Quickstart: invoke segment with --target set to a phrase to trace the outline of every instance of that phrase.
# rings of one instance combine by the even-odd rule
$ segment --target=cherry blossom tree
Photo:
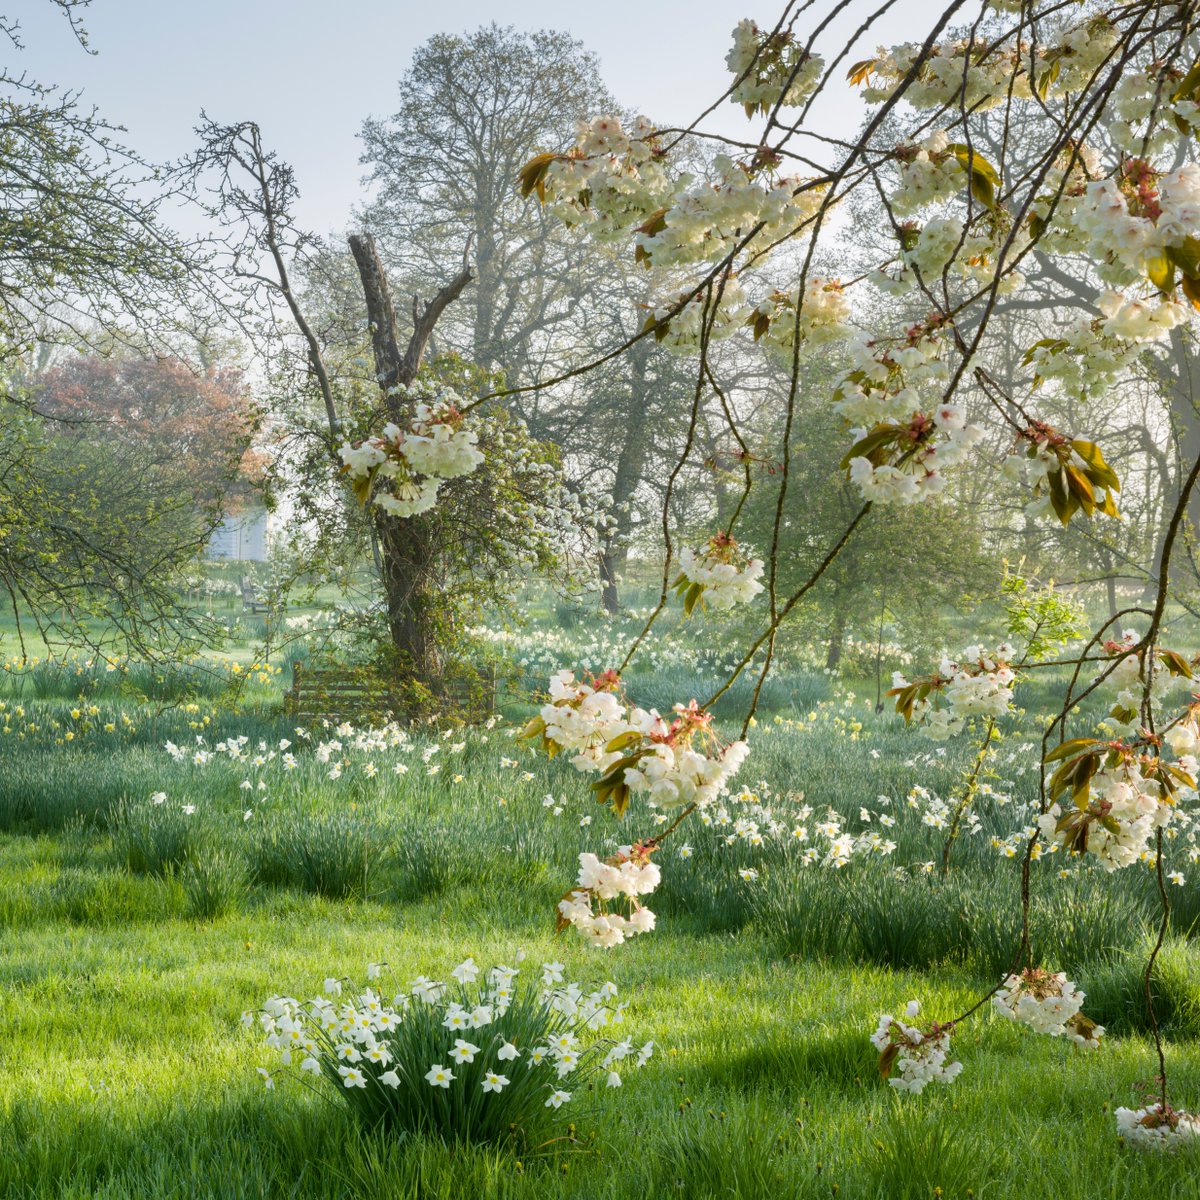
[[[916,40],[854,58],[889,3],[863,15],[851,44],[838,44],[813,5],[790,3],[772,25],[739,22],[726,62],[733,78],[723,99],[742,106],[752,124],[744,139],[705,134],[702,117],[685,128],[605,117],[585,125],[573,150],[538,154],[521,171],[521,187],[585,236],[626,247],[655,280],[656,296],[638,340],[651,337],[693,358],[696,381],[689,436],[666,484],[660,601],[622,664],[591,681],[560,674],[526,738],[598,777],[594,793],[623,816],[635,795],[675,817],[665,829],[622,848],[606,866],[588,855],[558,911],[591,942],[609,946],[654,927],[642,901],[651,882],[643,872],[666,835],[716,797],[747,755],[757,687],[738,740],[724,742],[707,711],[744,671],[767,677],[780,629],[857,537],[898,508],[917,512],[962,476],[989,475],[992,486],[1023,494],[1028,519],[1067,524],[1118,520],[1123,481],[1090,430],[1055,424],[1048,399],[1069,388],[1102,397],[1147,345],[1189,337],[1200,295],[1200,170],[1194,144],[1200,117],[1197,5],[1150,2],[1063,4],[1033,0],[951,0]],[[875,1035],[883,1072],[902,1091],[952,1081],[960,1065],[949,1061],[951,1032],[990,999],[1053,1036],[1079,1013],[1070,981],[1038,975],[1028,956],[1029,861],[1045,842],[1115,871],[1146,858],[1155,863],[1164,916],[1145,976],[1161,1081],[1153,1103],[1117,1114],[1129,1142],[1165,1146],[1196,1136],[1197,1120],[1171,1106],[1150,981],[1169,915],[1161,841],[1180,804],[1195,803],[1200,702],[1186,690],[1200,657],[1162,643],[1174,559],[1185,543],[1200,459],[1188,456],[1158,530],[1155,581],[1149,600],[1113,614],[1068,661],[1035,658],[1026,647],[977,645],[892,689],[899,712],[940,739],[1008,712],[1021,679],[1044,665],[1070,668],[1061,709],[1041,739],[1042,813],[1024,854],[1020,901],[1024,919],[1011,971],[967,1011],[923,1028],[885,1014]],[[760,561],[737,547],[741,505],[702,547],[677,544],[670,525],[672,491],[694,451],[701,413],[714,387],[707,368],[715,345],[739,339],[787,366],[776,471],[764,480],[747,452],[745,489],[770,488],[775,512]],[[759,619],[729,680],[704,701],[681,699],[672,719],[626,701],[619,681],[677,592],[694,608],[709,590],[758,609]],[[793,487],[790,447],[798,434],[807,362],[833,356],[841,365],[827,405],[844,423],[841,465],[860,502],[803,579],[784,582],[784,522],[805,500]],[[1002,305],[1049,269],[1096,288],[1093,303],[1060,333],[1025,346],[1020,371],[1009,370]],[[874,197],[883,210],[892,245],[850,279],[829,269],[839,210],[858,191]],[[855,139],[831,138],[813,123],[814,101],[844,77],[867,108]],[[711,177],[678,171],[673,154],[685,134],[720,146]],[[1100,730],[1081,729],[1076,705],[1093,694],[1112,697],[1111,715]],[[1074,1024],[1080,1044],[1098,1044],[1096,1029]],[[739,434],[736,405],[727,406],[731,436]]]

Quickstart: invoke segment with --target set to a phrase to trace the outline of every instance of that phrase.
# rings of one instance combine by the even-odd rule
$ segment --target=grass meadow
[[[1036,691],[1004,729],[944,879],[937,867],[954,798],[972,754],[968,739],[940,746],[923,739],[846,682],[797,666],[771,681],[737,790],[705,823],[693,818],[663,845],[656,931],[608,953],[554,933],[554,902],[573,881],[577,856],[654,832],[652,814],[635,806],[623,827],[593,801],[584,775],[516,748],[510,733],[531,709],[513,700],[489,729],[420,728],[401,735],[296,728],[278,712],[278,682],[266,671],[233,710],[185,683],[160,682],[158,700],[142,704],[79,663],[5,678],[0,704],[0,1195],[8,1197],[632,1198],[682,1197],[999,1198],[1036,1191],[1066,1198],[1200,1196],[1195,1159],[1138,1153],[1116,1139],[1112,1110],[1136,1101],[1156,1070],[1140,991],[1156,905],[1152,873],[1137,867],[1111,877],[1047,854],[1033,864],[1033,953],[1041,964],[1067,970],[1088,995],[1085,1011],[1109,1030],[1098,1053],[1080,1051],[983,1011],[954,1034],[964,1073],[952,1087],[901,1096],[879,1079],[869,1037],[879,1016],[919,997],[924,1015],[948,1018],[990,987],[1011,961],[1017,922],[1020,841],[1038,785],[1027,747],[1040,736]],[[461,959],[511,962],[521,949],[529,966],[556,959],[580,982],[616,982],[634,1041],[655,1040],[656,1056],[618,1090],[589,1090],[561,1110],[558,1134],[520,1152],[393,1138],[360,1127],[329,1086],[282,1075],[268,1092],[256,1069],[274,1061],[240,1016],[274,994],[317,995],[326,976],[363,979],[367,962],[386,962],[402,978],[445,975]],[[1196,833],[1185,821],[1169,852],[1187,882],[1172,889],[1173,921],[1155,984],[1175,1096],[1191,1109],[1200,1101],[1200,867],[1190,860]],[[645,705],[701,693],[717,665],[683,652],[631,677],[630,692]],[[549,633],[523,643],[529,680],[543,679],[556,651],[606,655],[592,635]],[[850,837],[851,854],[832,866],[835,837]]]

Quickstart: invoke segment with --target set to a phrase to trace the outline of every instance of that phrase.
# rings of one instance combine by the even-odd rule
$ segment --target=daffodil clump
[[[544,963],[537,982],[523,978],[521,968],[498,965],[485,972],[469,957],[452,971],[450,984],[419,975],[398,988],[388,1001],[379,982],[387,964],[369,964],[367,986],[360,992],[338,977],[325,979],[323,994],[304,1003],[287,996],[271,996],[258,1014],[247,1010],[242,1019],[247,1028],[259,1024],[283,1068],[326,1081],[367,1126],[395,1133],[421,1133],[469,1143],[517,1141],[535,1145],[560,1109],[591,1089],[596,1078],[609,1088],[621,1087],[625,1069],[643,1066],[653,1054],[653,1041],[636,1048],[631,1041],[597,1035],[622,1023],[627,1002],[617,1003],[617,987],[608,981],[592,992],[565,980],[562,963]],[[266,1089],[274,1089],[278,1073],[259,1067]]]

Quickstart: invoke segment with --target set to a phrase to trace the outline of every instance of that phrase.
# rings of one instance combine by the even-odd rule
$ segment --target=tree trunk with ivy
[[[443,615],[436,536],[437,515],[397,518],[372,508],[379,545],[388,630],[398,667],[413,683],[438,695],[445,668]],[[406,343],[402,343],[390,289],[373,237],[353,234],[348,241],[360,274],[367,309],[377,378],[389,419],[402,427],[412,420],[411,403],[399,391],[415,381],[425,349],[441,314],[462,292],[473,277],[465,262],[459,273],[422,310],[413,299],[413,331]]]

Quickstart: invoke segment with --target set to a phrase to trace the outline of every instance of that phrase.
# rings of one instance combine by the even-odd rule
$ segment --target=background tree
[[[202,147],[185,167],[190,184],[225,228],[231,271],[243,286],[243,302],[268,314],[287,313],[283,336],[268,343],[274,350],[273,376],[289,398],[279,411],[295,424],[285,432],[297,448],[289,466],[311,484],[305,506],[320,530],[312,555],[317,560],[349,539],[369,542],[379,582],[389,667],[425,696],[444,694],[446,677],[466,666],[459,643],[467,616],[485,603],[504,605],[514,576],[538,568],[552,571],[565,561],[571,542],[559,516],[569,509],[559,491],[553,451],[531,439],[522,425],[496,410],[480,416],[479,430],[486,466],[471,475],[446,482],[434,512],[399,519],[373,504],[360,511],[339,479],[343,444],[378,432],[388,420],[405,427],[411,423],[418,382],[485,392],[495,383],[476,368],[443,355],[423,377],[422,368],[436,327],[473,280],[465,257],[453,277],[425,305],[413,299],[410,329],[403,329],[382,259],[369,233],[349,237],[359,290],[353,296],[339,258],[294,224],[291,210],[297,192],[291,169],[263,147],[260,131],[252,122],[225,126],[208,120],[200,129]],[[310,316],[305,300],[331,281],[335,284]]]
[[[136,358],[120,354],[107,358],[89,355],[74,357],[36,377],[29,392],[38,413],[63,425],[61,434],[89,441],[118,442],[141,454],[147,462],[175,478],[201,504],[217,504],[226,512],[235,492],[240,501],[263,477],[262,453],[249,448],[260,417],[240,369],[214,366],[203,372],[176,358]]]
[[[471,292],[441,324],[437,337],[486,371],[501,370],[509,387],[536,382],[562,351],[553,341],[575,318],[597,276],[596,257],[537,204],[522,198],[516,187],[519,169],[537,149],[563,149],[572,141],[576,122],[614,104],[600,81],[598,60],[575,40],[560,31],[522,32],[492,24],[467,35],[439,34],[418,48],[399,85],[400,107],[390,118],[366,120],[362,129],[363,157],[374,192],[362,220],[377,241],[383,261],[400,288],[430,294],[451,281],[465,248],[470,245],[475,279]]]
[[[5,66],[0,73],[0,374],[3,477],[0,483],[0,580],[21,630],[30,622],[53,642],[140,653],[144,657],[173,655],[211,643],[220,631],[183,605],[175,583],[202,548],[220,517],[212,488],[198,503],[187,478],[187,464],[150,454],[145,439],[115,436],[111,420],[100,437],[93,415],[75,411],[81,392],[54,413],[40,408],[48,394],[30,379],[50,347],[169,347],[212,296],[201,256],[161,220],[167,191],[155,182],[155,170],[116,140],[114,129],[68,94]],[[86,40],[78,19],[83,0],[51,0],[64,12],[81,44]],[[21,48],[16,22],[0,16],[0,32],[16,51]],[[93,359],[90,366],[63,367],[62,371],[101,371]],[[174,383],[186,391],[193,386],[177,375]],[[245,443],[231,447],[235,462]]]

